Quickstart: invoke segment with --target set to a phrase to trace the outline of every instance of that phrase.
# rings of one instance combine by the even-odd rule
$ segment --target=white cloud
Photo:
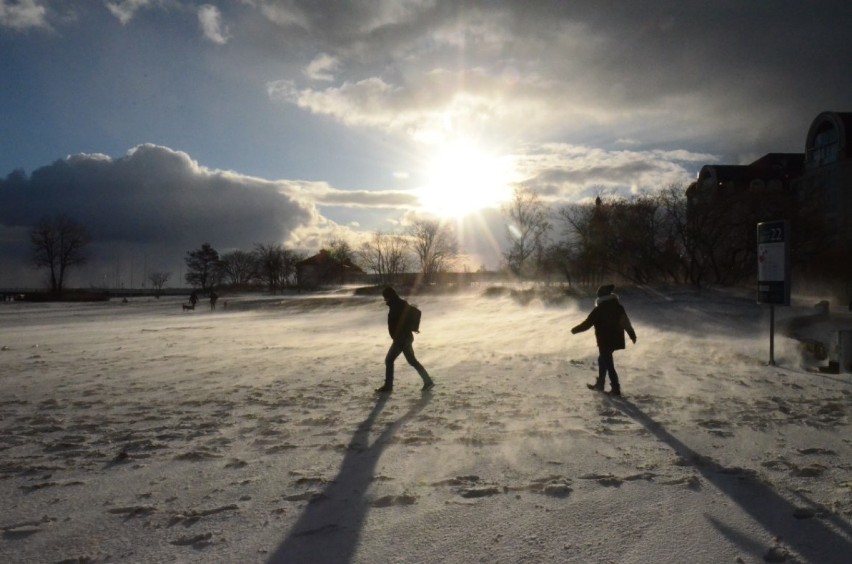
[[[291,234],[286,243],[291,248],[312,252],[328,246],[331,241],[342,239],[348,242],[353,248],[357,248],[370,237],[370,233],[358,230],[358,223],[342,225],[323,217],[321,221],[316,221],[296,229]]]
[[[297,4],[296,0],[242,0],[242,3],[258,8],[263,16],[275,25],[282,27],[297,27],[306,30],[311,30],[311,20],[307,13],[301,8]]]
[[[300,88],[291,80],[282,80],[269,83],[267,89],[272,100],[291,104],[319,115],[328,115],[349,126],[364,126],[408,135],[412,139],[433,144],[455,133],[476,130],[480,132],[510,125],[513,119],[520,119],[520,115],[513,117],[512,113],[526,107],[523,100],[508,101],[493,80],[478,70],[460,73],[435,71],[424,77],[414,79],[406,84],[393,84],[380,77],[372,77],[323,89]],[[460,82],[467,83],[464,91],[457,88]]]
[[[400,90],[378,78],[369,78],[355,83],[347,82],[338,87],[330,87],[324,90],[298,89],[293,81],[284,80],[268,83],[268,93],[273,100],[284,101],[318,114],[330,115],[348,125],[367,125],[377,127],[386,127],[406,118],[397,114],[395,118],[390,106],[394,96]]]
[[[217,7],[208,4],[201,6],[198,10],[198,17],[204,36],[213,43],[220,44],[226,44],[230,38],[230,34],[227,26],[223,26],[221,12]]]
[[[625,196],[655,192],[672,185],[686,186],[695,177],[693,168],[719,159],[714,155],[682,151],[616,151],[571,144],[550,143],[526,146],[515,158],[519,172],[525,179],[523,183],[555,202],[579,201],[603,193]]]
[[[130,22],[139,10],[153,4],[157,0],[123,0],[115,2],[106,2],[107,9],[124,25]]]
[[[16,1],[6,0],[0,0],[0,27],[6,27],[18,30],[23,30],[31,28],[48,28],[49,26],[46,20],[47,13],[47,9],[42,3],[37,0],[20,0]]]
[[[339,68],[341,63],[337,58],[324,53],[319,53],[309,64],[305,69],[304,73],[309,79],[319,81],[333,81],[335,73]]]
[[[307,205],[344,207],[352,208],[395,209],[410,209],[417,205],[417,198],[412,192],[392,190],[342,190],[334,188],[323,182],[310,182],[302,181],[282,180],[275,183],[280,192]]]

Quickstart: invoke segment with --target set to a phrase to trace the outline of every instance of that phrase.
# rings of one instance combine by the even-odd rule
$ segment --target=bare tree
[[[363,264],[370,270],[376,273],[383,284],[394,284],[401,274],[405,273],[409,266],[409,258],[406,251],[407,245],[406,240],[402,235],[378,231],[374,233],[372,240],[364,243],[359,253]]]
[[[236,250],[221,255],[221,270],[223,278],[231,285],[236,286],[244,286],[251,283],[257,276],[257,261],[256,257],[253,253],[242,250]]]
[[[510,270],[516,275],[522,275],[531,269],[530,259],[538,259],[539,264],[543,258],[548,233],[551,228],[551,224],[548,217],[548,210],[536,192],[522,186],[517,186],[514,191],[512,199],[503,210],[509,221],[507,236],[511,246],[504,254]]]
[[[155,294],[158,298],[161,293],[164,286],[171,276],[171,272],[163,272],[156,271],[149,273],[148,278],[152,285],[155,289]]]
[[[347,269],[357,268],[356,264],[357,254],[348,241],[342,238],[338,238],[331,241],[328,246],[328,251],[329,255],[333,260],[330,265],[331,271],[327,273],[326,278],[333,276],[339,284],[345,282]]]
[[[696,256],[696,248],[688,220],[686,193],[681,185],[671,185],[657,195],[661,206],[664,211],[664,232],[666,239],[663,263],[673,280],[678,283],[683,282],[691,282],[700,286],[700,274],[697,270],[698,260]]]
[[[696,198],[688,204],[688,227],[694,248],[695,265],[693,282],[698,285],[704,280],[712,284],[728,285],[740,282],[756,268],[756,261],[755,225],[757,220],[749,200],[754,196],[746,193],[734,193],[712,198]]]
[[[588,283],[599,283],[605,276],[614,274],[638,284],[645,284],[660,280],[681,281],[683,273],[678,236],[677,217],[670,214],[670,208],[677,212],[676,194],[672,191],[666,195],[642,196],[629,199],[615,198],[604,200],[598,197],[594,204],[571,205],[559,210],[559,216],[564,222],[563,240],[560,244],[569,250],[571,266],[578,280]]]
[[[66,279],[67,269],[84,264],[88,258],[85,249],[91,240],[86,228],[72,219],[64,215],[59,215],[52,218],[44,218],[34,227],[30,234],[34,263],[37,268],[45,268],[49,270],[48,276],[51,291],[55,293],[62,293]]]
[[[606,244],[606,221],[601,199],[597,198],[594,206],[586,204],[573,204],[560,209],[558,215],[564,221],[563,238],[559,245],[567,253],[569,265],[568,270],[573,273],[572,279],[577,282],[589,284],[599,282],[602,278],[606,267],[607,261],[605,254]]]
[[[257,244],[253,252],[257,266],[257,274],[259,278],[268,288],[272,294],[282,290],[290,283],[296,273],[296,264],[302,257],[279,244]]]
[[[356,258],[356,252],[349,243],[348,241],[342,238],[336,238],[329,242],[327,248],[331,257],[341,264],[354,263]]]
[[[423,282],[427,284],[433,283],[435,275],[450,268],[459,254],[457,238],[449,226],[436,220],[421,219],[414,222],[406,231],[410,238],[409,245],[419,261]]]

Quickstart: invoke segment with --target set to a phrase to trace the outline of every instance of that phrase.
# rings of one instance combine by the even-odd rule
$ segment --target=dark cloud
[[[28,177],[18,170],[0,181],[0,224],[8,229],[29,227],[43,217],[61,213],[70,216],[87,227],[96,246],[101,249],[116,247],[155,249],[173,255],[172,264],[181,260],[184,252],[209,242],[219,249],[248,248],[259,242],[284,242],[294,230],[314,222],[316,213],[309,204],[299,202],[282,192],[276,183],[222,171],[212,171],[200,166],[185,153],[154,145],[141,145],[116,160],[103,155],[75,155],[36,170]]]
[[[555,185],[568,184],[583,185],[596,182],[602,183],[623,182],[627,179],[635,178],[639,175],[657,170],[650,162],[633,162],[614,166],[599,165],[577,170],[555,169],[544,170],[528,182],[534,184]]]
[[[343,227],[367,231],[389,225],[417,205],[412,193],[387,188],[392,171],[405,171],[418,179],[419,165],[455,135],[521,158],[519,179],[553,202],[583,198],[598,191],[631,195],[690,180],[703,163],[747,163],[769,152],[802,151],[810,122],[823,110],[849,111],[852,10],[842,0],[757,2],[678,0],[608,3],[595,0],[404,0],[361,2],[327,0],[158,1],[73,2],[41,1],[22,4],[0,17],[1,66],[13,80],[0,87],[4,109],[0,122],[11,133],[0,139],[2,174],[17,166],[34,167],[79,150],[116,153],[147,139],[183,148],[212,167],[253,173],[261,178],[202,168],[183,153],[144,145],[121,159],[81,154],[0,182],[0,247],[7,248],[39,217],[61,211],[87,222],[101,247],[141,245],[180,257],[205,240],[219,247],[245,247],[259,241],[317,242]],[[204,29],[219,45],[204,40],[198,28],[198,7],[213,15]]]
[[[377,108],[393,107],[395,116],[408,115],[413,122],[427,106],[414,92],[445,93],[428,99],[444,101],[461,86],[469,94],[498,99],[502,125],[533,139],[591,143],[611,147],[618,138],[631,136],[647,147],[685,148],[735,157],[775,151],[800,150],[807,125],[821,110],[840,110],[852,88],[852,75],[848,71],[852,45],[848,40],[852,14],[847,2],[832,0],[813,6],[790,0],[774,2],[707,2],[692,0],[609,4],[593,1],[496,2],[438,0],[434,2],[368,3],[288,2],[282,10],[299,11],[307,29],[315,30],[317,47],[341,60],[339,78],[344,83],[319,92],[299,88],[298,105],[314,112],[336,115],[345,123],[398,124],[400,120],[382,115]],[[382,82],[388,100],[383,104],[363,103],[363,90],[370,80]]]

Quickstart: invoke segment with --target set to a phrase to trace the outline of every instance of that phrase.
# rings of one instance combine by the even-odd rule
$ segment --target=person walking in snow
[[[585,320],[571,330],[572,334],[576,334],[594,327],[597,344],[599,351],[599,371],[597,381],[593,384],[586,384],[591,390],[604,391],[606,375],[609,374],[611,389],[608,393],[615,396],[621,396],[621,391],[618,376],[614,365],[613,352],[625,348],[624,332],[628,334],[632,342],[636,343],[636,335],[625,310],[614,293],[614,284],[599,287],[595,307]]]
[[[400,354],[403,354],[408,363],[417,370],[423,381],[422,391],[428,391],[433,387],[434,383],[426,370],[417,360],[413,348],[413,331],[406,321],[406,310],[410,307],[407,301],[403,300],[391,286],[384,287],[382,294],[386,304],[389,308],[388,319],[388,329],[392,342],[385,358],[385,384],[376,390],[377,393],[388,393],[393,390],[394,374],[394,363]]]

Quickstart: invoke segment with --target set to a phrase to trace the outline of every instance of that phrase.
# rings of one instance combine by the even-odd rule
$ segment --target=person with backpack
[[[609,374],[611,389],[608,393],[614,396],[621,396],[621,391],[618,376],[614,365],[613,352],[625,348],[625,342],[624,333],[626,332],[635,345],[636,335],[624,308],[614,293],[614,284],[599,287],[595,307],[585,320],[571,330],[572,334],[576,334],[594,327],[596,339],[599,350],[599,371],[597,381],[593,384],[587,384],[588,388],[597,391],[604,391],[606,374]]]
[[[377,393],[388,393],[393,390],[394,374],[394,363],[400,354],[403,354],[408,363],[417,370],[423,381],[422,391],[428,391],[435,385],[426,370],[417,360],[413,348],[413,332],[419,331],[419,310],[409,305],[407,301],[403,300],[391,286],[386,286],[382,293],[386,304],[389,308],[388,317],[388,329],[392,342],[385,359],[385,384],[376,390]]]

